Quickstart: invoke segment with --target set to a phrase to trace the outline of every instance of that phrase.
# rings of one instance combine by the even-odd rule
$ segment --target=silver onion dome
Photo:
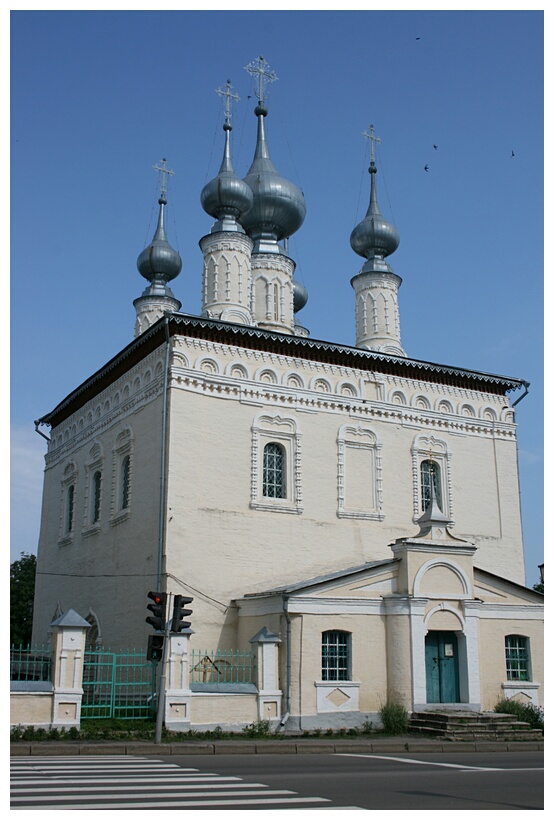
[[[399,245],[400,237],[396,228],[384,218],[379,208],[377,201],[375,176],[378,171],[372,159],[369,169],[371,181],[370,203],[365,217],[353,230],[350,237],[350,243],[353,250],[359,255],[368,259],[376,257],[383,259],[394,252]],[[389,266],[383,263],[385,268]]]
[[[253,194],[246,182],[236,176],[232,163],[230,147],[230,134],[232,127],[230,122],[231,110],[231,99],[238,100],[238,95],[232,93],[229,79],[225,89],[216,89],[219,95],[226,98],[226,118],[223,127],[225,134],[225,143],[223,160],[218,175],[205,186],[201,193],[201,203],[204,210],[219,221],[211,229],[212,233],[220,230],[245,232],[239,223],[244,214],[251,208],[253,201]]]
[[[308,300],[308,294],[307,290],[304,285],[297,280],[293,278],[293,307],[294,313],[296,313],[303,309],[306,304]]]
[[[160,206],[157,228],[152,242],[142,251],[137,260],[137,267],[141,275],[163,291],[167,283],[178,276],[182,268],[182,261],[180,255],[168,242],[164,222],[164,209],[167,202],[163,193],[158,202]]]
[[[304,195],[295,184],[279,175],[271,160],[265,133],[264,119],[268,112],[263,104],[259,104],[254,112],[258,118],[257,142],[254,159],[245,181],[253,192],[253,204],[242,220],[242,225],[254,242],[253,252],[283,252],[277,244],[280,239],[289,237],[298,230],[304,221],[306,210]]]

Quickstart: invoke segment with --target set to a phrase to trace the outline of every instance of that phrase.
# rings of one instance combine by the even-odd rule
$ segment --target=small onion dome
[[[293,308],[295,314],[304,308],[308,300],[308,294],[307,290],[303,284],[293,278]]]
[[[151,282],[166,283],[177,277],[182,269],[182,261],[179,253],[171,247],[167,239],[164,223],[164,208],[167,203],[163,196],[158,200],[160,209],[157,228],[152,242],[142,251],[137,260],[137,267],[141,275]]]
[[[350,237],[350,243],[353,250],[358,254],[368,259],[375,256],[384,258],[393,253],[398,247],[400,239],[397,229],[382,216],[377,202],[375,178],[377,171],[375,164],[371,162],[369,170],[371,177],[371,188],[369,208],[364,219],[353,230]]]
[[[253,201],[253,195],[249,185],[235,174],[230,155],[230,133],[232,126],[226,122],[223,127],[225,131],[225,146],[223,160],[218,175],[205,186],[201,194],[201,203],[204,210],[214,218],[228,222],[230,217],[231,222],[240,221],[241,217],[251,208]]]
[[[254,251],[262,248],[278,253],[282,252],[277,245],[278,240],[289,237],[298,230],[304,221],[306,210],[304,195],[296,185],[278,174],[271,160],[265,134],[264,119],[268,110],[262,105],[258,105],[255,110],[258,120],[257,142],[254,159],[245,181],[252,190],[254,199],[252,207],[242,219],[242,224],[248,234],[255,242]]]

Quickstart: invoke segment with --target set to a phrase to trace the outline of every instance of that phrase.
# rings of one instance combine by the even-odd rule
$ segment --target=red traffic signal
[[[190,621],[182,620],[186,617],[192,614],[192,610],[185,607],[185,605],[190,604],[193,600],[193,598],[179,595],[176,595],[174,599],[173,612],[173,616],[171,626],[171,632],[176,633],[180,632],[190,627]]]
[[[150,624],[158,631],[165,631],[166,621],[166,612],[167,594],[163,592],[158,592],[150,591],[147,596],[154,602],[147,605],[147,609],[151,611],[153,615],[146,618],[146,622]]]

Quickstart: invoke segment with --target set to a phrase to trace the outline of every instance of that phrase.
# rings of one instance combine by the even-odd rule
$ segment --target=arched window
[[[68,488],[67,497],[66,520],[66,532],[70,534],[73,530],[74,522],[75,493],[75,485],[71,484]]]
[[[284,448],[280,444],[271,442],[265,445],[263,453],[263,485],[262,492],[264,497],[271,498],[286,498],[286,485],[285,452]]]
[[[505,646],[506,666],[507,680],[518,680],[525,681],[530,680],[530,667],[529,662],[528,637],[517,635],[507,635],[505,638]]]
[[[322,633],[322,681],[343,681],[350,680],[351,674],[351,637],[350,633],[339,630],[330,630]]]
[[[121,510],[126,510],[129,506],[130,476],[130,456],[126,455],[122,461],[121,472]]]
[[[422,461],[420,466],[421,476],[421,508],[424,512],[429,505],[431,500],[431,482],[433,482],[435,497],[439,508],[443,511],[441,484],[440,465],[435,461],[427,459]]]
[[[92,523],[94,524],[98,522],[100,517],[101,485],[102,481],[101,471],[96,471],[93,476],[93,488],[92,511]]]

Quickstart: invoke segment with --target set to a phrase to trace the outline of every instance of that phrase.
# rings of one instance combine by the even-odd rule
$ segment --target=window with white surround
[[[516,635],[513,634],[505,636],[506,673],[508,681],[527,681],[531,680],[530,662],[529,653],[529,640],[526,636]]]
[[[115,524],[126,519],[130,514],[132,498],[133,470],[133,448],[134,438],[130,428],[125,428],[117,437],[113,452],[113,471],[112,494],[111,524]]]
[[[73,542],[75,531],[76,495],[78,472],[76,464],[72,461],[64,468],[61,484],[61,505],[59,543],[61,545]]]
[[[89,451],[88,458],[86,463],[85,488],[85,513],[83,527],[83,534],[86,535],[99,531],[100,527],[102,508],[104,477],[104,458],[102,446],[99,442],[95,442]]]
[[[251,496],[250,505],[254,509],[293,513],[303,512],[302,499],[301,462],[301,437],[294,417],[261,413],[254,420],[252,430],[251,476]]]
[[[263,463],[263,479],[262,494],[264,498],[286,498],[286,455],[284,447],[280,444],[275,442],[270,442],[264,446]]]
[[[420,517],[429,504],[430,496],[431,480],[433,480],[436,498],[440,508],[444,515],[453,522],[453,511],[451,469],[451,454],[445,441],[432,435],[421,434],[416,437],[412,446],[413,515],[414,523]]]
[[[322,681],[347,681],[351,679],[351,633],[340,630],[329,630],[322,633]]]
[[[420,463],[421,483],[421,511],[424,512],[431,502],[431,487],[433,487],[436,501],[441,511],[443,506],[442,499],[441,472],[440,465],[435,461],[429,459],[425,459]]]
[[[98,469],[93,476],[92,508],[92,524],[98,524],[100,517],[101,488],[102,484],[102,474]]]

